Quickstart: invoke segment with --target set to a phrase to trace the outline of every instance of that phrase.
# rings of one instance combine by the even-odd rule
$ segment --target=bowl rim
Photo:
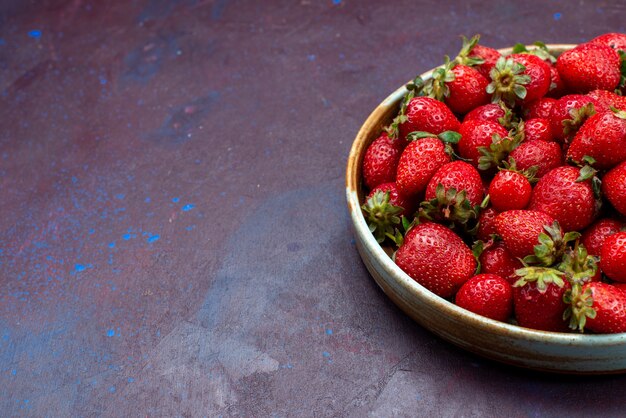
[[[380,117],[380,113],[392,107],[396,107],[407,92],[404,84],[388,96],[376,107],[361,126],[351,147],[346,168],[346,194],[348,206],[355,231],[362,238],[362,242],[370,253],[374,255],[398,285],[402,287],[411,295],[427,301],[442,314],[454,317],[465,323],[471,324],[479,330],[501,333],[515,339],[519,338],[529,341],[540,343],[548,342],[559,345],[598,346],[612,346],[626,343],[626,333],[606,334],[595,334],[563,333],[537,330],[494,320],[471,312],[433,293],[417,282],[395,264],[371,233],[363,215],[359,198],[359,193],[361,181],[359,177],[360,169],[359,150],[366,148],[368,133],[372,126],[376,125]],[[564,51],[574,48],[577,44],[547,44],[548,49],[552,51]],[[432,74],[439,66],[420,74],[424,80],[431,78]],[[512,53],[512,47],[497,50],[504,55]],[[527,45],[528,49],[535,48],[535,45]]]

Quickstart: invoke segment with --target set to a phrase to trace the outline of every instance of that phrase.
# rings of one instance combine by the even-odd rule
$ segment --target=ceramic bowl
[[[365,202],[361,178],[361,165],[367,147],[380,133],[383,127],[388,125],[397,112],[406,90],[404,85],[386,98],[370,115],[360,129],[352,146],[347,165],[346,182],[347,203],[353,224],[357,247],[364,263],[376,282],[388,297],[408,315],[422,326],[448,341],[462,348],[488,358],[520,367],[553,372],[583,374],[622,373],[626,371],[626,334],[588,335],[538,331],[492,320],[468,311],[432,293],[412,279],[395,264],[385,250],[377,242],[369,230],[360,207]],[[576,45],[547,45],[556,55]],[[432,70],[421,75],[425,80],[431,78]],[[504,55],[511,53],[509,48],[499,50]]]

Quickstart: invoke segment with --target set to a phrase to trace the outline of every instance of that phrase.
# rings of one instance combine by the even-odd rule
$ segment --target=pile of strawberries
[[[394,120],[367,149],[362,165],[363,181],[369,192],[363,211],[372,232],[380,244],[394,248],[393,260],[409,276],[434,293],[480,315],[534,329],[550,331],[609,333],[626,332],[626,97],[626,34],[608,33],[554,57],[541,42],[529,48],[518,43],[508,57],[478,43],[479,37],[465,38],[459,55],[433,71],[431,79],[418,77],[407,85],[407,93]]]

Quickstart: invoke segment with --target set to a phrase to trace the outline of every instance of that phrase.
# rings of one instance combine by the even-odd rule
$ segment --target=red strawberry
[[[601,257],[600,266],[605,275],[614,280],[620,282],[626,282],[626,231],[622,231],[609,236],[605,239],[602,245],[600,257]]]
[[[506,280],[499,276],[492,274],[480,274],[471,278],[463,284],[456,295],[455,301],[458,306],[480,315],[496,320],[505,322],[509,318],[513,310],[513,291],[511,286]]]
[[[611,106],[621,110],[626,110],[626,97],[618,95],[612,92],[604,90],[594,90],[589,92],[587,96],[592,97],[598,101],[600,104],[608,110]]]
[[[567,88],[557,69],[555,65],[550,65],[550,69],[551,85],[549,90],[546,96],[553,98],[559,98],[567,92]]]
[[[454,80],[445,83],[449,90],[449,95],[445,98],[445,102],[453,112],[460,114],[464,114],[479,106],[489,103],[490,97],[485,90],[490,81],[472,67],[461,65],[456,65],[450,70],[454,75]]]
[[[400,138],[405,139],[410,132],[417,131],[422,131],[431,133],[437,135],[445,131],[458,131],[460,124],[457,118],[445,104],[433,98],[420,96],[410,100],[405,111],[406,120],[399,125]]]
[[[492,48],[477,44],[471,50],[470,56],[475,58],[479,58],[483,60],[483,63],[475,66],[475,67],[482,75],[488,79],[490,78],[491,69],[495,67],[496,63],[501,56],[501,54],[496,50]]]
[[[622,50],[626,51],[626,34],[618,33],[607,33],[592,39],[589,43],[600,43],[608,46],[616,50]]]
[[[525,137],[524,141],[528,141],[541,140],[549,142],[554,140],[550,127],[550,123],[549,120],[541,118],[533,118],[525,120],[523,127]]]
[[[558,100],[554,98],[544,97],[529,103],[524,106],[524,114],[526,119],[539,118],[547,119],[549,120],[553,106]]]
[[[588,156],[595,159],[594,167],[603,170],[609,169],[623,161],[626,160],[626,112],[622,111],[618,112],[608,111],[610,112],[597,113],[586,120],[577,133],[567,151],[567,159],[572,160],[579,163],[583,163],[583,157]]]
[[[551,226],[554,222],[554,218],[546,213],[532,210],[513,210],[500,213],[495,220],[497,233],[502,237],[505,245],[513,257],[521,258],[534,253],[534,246],[539,243],[538,238],[539,234],[545,231],[545,226]]]
[[[541,178],[533,190],[529,209],[544,212],[555,218],[565,231],[575,231],[583,229],[592,223],[597,212],[596,201],[590,180],[578,181],[580,174],[580,168],[568,166],[562,166],[552,170]]]
[[[494,209],[500,212],[517,209],[524,209],[528,204],[531,198],[532,188],[530,183],[524,175],[518,172],[507,170],[502,170],[497,173],[491,182],[489,189],[490,201]]]
[[[515,162],[517,169],[523,171],[528,170],[535,165],[538,169],[534,176],[539,179],[551,170],[562,165],[562,156],[561,147],[556,142],[548,142],[539,140],[528,142],[524,142],[511,152],[510,156]]]
[[[482,181],[479,172],[471,165],[463,161],[453,161],[442,166],[436,172],[430,180],[426,189],[425,199],[430,200],[436,198],[436,190],[438,185],[442,184],[446,190],[453,188],[458,192],[462,191],[466,191],[466,197],[472,206],[479,205],[483,198],[483,190]]]
[[[508,134],[507,130],[498,123],[484,120],[469,120],[462,123],[459,130],[461,137],[458,143],[458,148],[460,156],[465,159],[471,159],[471,163],[477,168],[481,154],[478,148],[483,147],[489,148],[493,141],[494,134],[496,134],[501,138],[505,138]]]
[[[617,52],[610,47],[601,43],[588,43],[579,45],[573,49],[564,52],[558,57],[556,66],[559,73],[569,90],[580,93],[586,93],[595,89],[613,90],[619,85],[621,73],[620,70],[620,58]]]
[[[397,186],[399,191],[405,195],[416,195],[424,191],[434,173],[442,166],[450,161],[450,156],[446,153],[444,144],[438,138],[423,138],[418,140],[413,141],[406,147],[399,160],[397,170]]]
[[[492,101],[503,99],[511,107],[517,102],[522,104],[531,102],[544,96],[548,91],[550,87],[550,65],[537,56],[530,54],[512,54],[505,58],[500,58],[491,73],[492,82],[488,87],[487,92],[493,93]]]
[[[395,183],[385,183],[374,188],[368,196],[366,202],[361,208],[368,224],[369,228],[379,243],[384,242],[388,234],[394,235],[396,229],[401,223],[401,216],[409,214],[413,212],[414,207],[410,199],[398,193]]]
[[[600,256],[602,245],[607,237],[621,231],[622,223],[614,219],[609,218],[605,218],[597,221],[590,226],[582,233],[581,242],[590,254]]]
[[[495,225],[495,219],[498,214],[498,212],[494,209],[490,207],[480,212],[479,219],[478,218],[479,224],[477,234],[477,239],[484,241],[487,241],[491,239],[491,235],[497,233]]]
[[[567,323],[563,320],[563,315],[567,307],[563,300],[564,293],[571,287],[569,281],[562,281],[562,273],[551,269],[530,267],[519,269],[518,273],[529,270],[538,273],[534,275],[530,275],[528,279],[516,282],[514,286],[514,306],[515,318],[520,326],[544,331],[563,332],[568,331]],[[536,276],[542,276],[541,280],[536,278]],[[537,281],[527,281],[533,279]]]
[[[402,151],[406,145],[406,141],[400,140],[392,140],[384,131],[379,137],[370,144],[365,153],[362,169],[363,171],[363,178],[366,186],[371,189],[381,184],[395,181],[396,175],[396,170]]]
[[[453,296],[460,287],[464,283],[473,275],[477,264],[471,250],[453,231],[442,225],[430,222],[425,222],[414,227],[408,231],[402,244],[395,254],[395,261],[398,266],[416,281],[434,293],[445,298]]]
[[[484,249],[479,258],[482,273],[495,274],[504,278],[512,285],[517,279],[515,272],[516,270],[523,267],[522,263],[516,258],[512,256],[505,246],[503,242],[499,241]]]
[[[619,333],[626,332],[626,293],[614,286],[605,283],[597,282],[592,282],[583,285],[582,287],[575,285],[566,297],[566,301],[570,303],[570,307],[565,315],[570,317],[570,328],[583,330],[587,329],[597,333]]]
[[[378,191],[384,193],[389,192],[389,204],[404,209],[397,216],[408,216],[415,211],[415,203],[411,196],[403,195],[398,191],[396,183],[392,182],[390,183],[384,183],[375,187],[368,195],[367,198],[368,199],[372,198]]]
[[[602,179],[602,192],[615,209],[623,215],[626,215],[626,162],[623,162],[606,173]]]
[[[499,119],[505,117],[505,112],[503,108],[498,104],[490,103],[485,105],[479,106],[474,109],[465,115],[463,122],[464,123],[468,121],[490,121],[495,123],[499,123]]]
[[[554,105],[549,119],[553,137],[560,142],[569,142],[586,119],[594,113],[610,110],[605,106],[594,98],[586,95],[574,94],[561,97]],[[593,108],[587,105],[592,104]]]

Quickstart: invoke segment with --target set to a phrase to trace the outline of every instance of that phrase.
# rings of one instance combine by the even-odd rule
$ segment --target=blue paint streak
[[[147,242],[150,243],[152,243],[158,240],[159,240],[160,236],[158,235],[154,235],[147,238]]]
[[[333,4],[336,5],[337,5],[341,4],[342,0],[333,0]]]
[[[173,199],[172,197],[172,202],[174,203],[178,203],[180,200],[180,198],[178,197],[174,197]]]
[[[11,373],[14,377],[17,373],[17,370],[13,369],[12,371],[11,369]]]
[[[111,337],[115,336],[115,330],[113,329],[108,329],[106,333],[107,337]]]
[[[80,272],[86,270],[86,266],[85,266],[81,264],[76,264],[75,266],[75,270],[76,272]]]
[[[145,199],[145,203],[149,203],[151,202],[151,198],[150,197],[146,197]]]
[[[42,31],[40,30],[35,29],[28,32],[28,36],[34,39],[39,39],[42,35]]]
[[[556,13],[554,13],[553,18],[556,21],[560,20],[562,16],[562,13],[558,12]]]
[[[132,237],[133,236],[129,233],[125,234],[123,236],[124,241],[125,240],[130,240]]]
[[[307,56],[307,60],[311,62],[315,61],[316,60],[316,56],[315,54],[311,54]]]
[[[110,393],[114,393],[116,391],[116,387],[115,386],[111,386],[110,388],[109,386],[109,391]]]
[[[330,353],[325,351],[321,354],[323,354],[323,356],[327,358],[330,357]]]
[[[195,206],[192,204],[188,204],[182,207],[182,211],[186,211],[185,212],[190,210],[194,208]]]
[[[326,334],[328,335],[332,335],[333,333],[332,329],[326,329]]]
[[[130,377],[128,379],[128,383],[132,383],[136,380],[134,378]]]
[[[119,193],[115,195],[115,198],[119,200],[123,200],[125,198],[125,194],[121,193]]]
[[[108,244],[109,249],[110,248],[114,248],[116,246],[115,242],[112,242]]]

